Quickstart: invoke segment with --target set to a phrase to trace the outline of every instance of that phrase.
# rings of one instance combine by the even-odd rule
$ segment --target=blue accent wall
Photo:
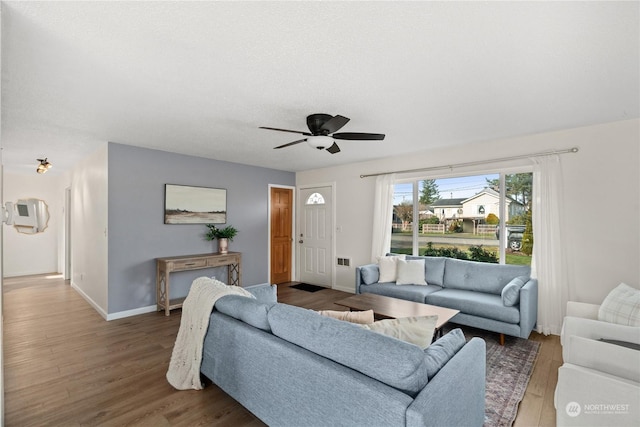
[[[240,231],[230,244],[229,250],[242,253],[242,286],[268,282],[268,214],[269,184],[295,186],[295,173],[146,149],[109,142],[108,151],[108,314],[156,305],[156,269],[155,258],[160,257],[217,252],[217,242],[204,240],[206,226],[199,224],[164,225],[164,184],[177,184],[227,189],[227,222]],[[193,279],[203,275],[214,276],[226,282],[226,267],[171,273],[171,298],[185,296]]]

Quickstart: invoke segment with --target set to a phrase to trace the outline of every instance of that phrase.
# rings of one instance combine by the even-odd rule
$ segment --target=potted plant
[[[206,240],[210,241],[216,239],[218,240],[218,252],[223,254],[228,252],[228,241],[232,241],[235,236],[237,235],[238,231],[235,227],[229,225],[223,228],[219,228],[214,224],[206,224],[208,230],[205,236]]]

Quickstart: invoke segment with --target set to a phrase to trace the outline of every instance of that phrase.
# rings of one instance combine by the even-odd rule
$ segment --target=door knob
[[[298,241],[300,242],[298,243],[301,243],[302,245],[303,241],[302,239]]]

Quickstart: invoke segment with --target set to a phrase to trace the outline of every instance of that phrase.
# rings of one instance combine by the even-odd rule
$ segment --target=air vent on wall
[[[350,258],[337,258],[337,265],[342,266],[350,266]]]

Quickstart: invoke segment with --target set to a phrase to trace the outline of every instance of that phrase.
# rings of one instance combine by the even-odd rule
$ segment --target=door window
[[[325,204],[325,200],[323,196],[319,193],[315,192],[310,195],[307,199],[306,203],[307,205],[318,204]]]

